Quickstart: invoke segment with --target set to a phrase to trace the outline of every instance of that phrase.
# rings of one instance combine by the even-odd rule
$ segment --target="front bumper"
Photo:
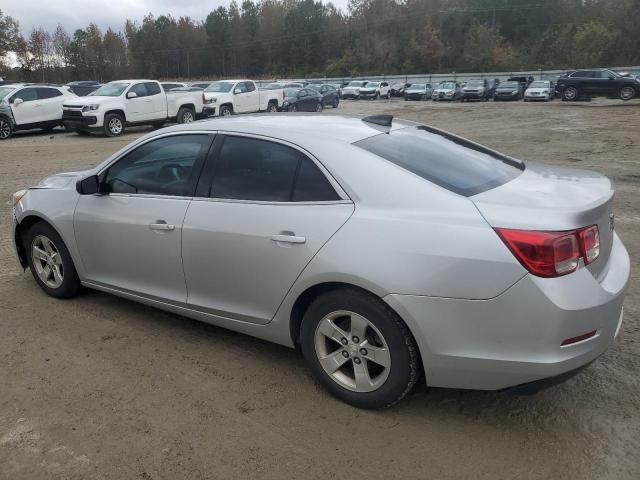
[[[405,98],[406,98],[409,100],[421,100],[424,98],[430,98],[430,96],[425,95],[427,94],[412,93],[410,94],[405,94]]]
[[[500,100],[498,101],[507,100],[518,100],[519,98],[519,94],[514,94],[508,93],[510,94],[495,94],[494,96],[494,100]]]
[[[70,115],[63,113],[62,119],[64,126],[71,129],[84,130],[89,130],[101,128],[97,125],[98,123],[98,118],[93,115],[90,116]]]
[[[360,95],[360,98],[372,99],[375,98],[378,93],[379,92],[360,92],[359,97]]]
[[[342,99],[357,99],[361,98],[360,95],[360,94],[352,92],[343,92],[341,96]]]
[[[427,383],[432,386],[486,390],[499,390],[566,374],[592,362],[611,346],[620,329],[623,316],[623,300],[630,273],[629,257],[618,236],[614,235],[612,250],[604,273],[597,280],[586,267],[564,277],[547,279],[527,275],[499,296],[485,300],[472,300],[389,294],[384,300],[402,316],[416,338],[423,361]],[[576,337],[594,330],[596,334],[591,338],[561,347],[563,340]]]
[[[525,94],[524,98],[525,100],[542,101],[548,101],[551,95],[547,94]]]
[[[203,114],[205,117],[214,116],[216,115],[216,105],[215,103],[211,103],[209,104],[204,104],[203,107]]]

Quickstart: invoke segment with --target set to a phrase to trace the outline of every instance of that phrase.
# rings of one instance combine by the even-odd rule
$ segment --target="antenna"
[[[362,121],[380,126],[387,127],[391,127],[392,125],[393,115],[389,115],[383,114],[385,115],[375,115],[366,117],[362,119]]]

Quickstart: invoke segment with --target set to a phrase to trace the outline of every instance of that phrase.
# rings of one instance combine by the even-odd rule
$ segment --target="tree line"
[[[329,3],[311,0],[232,0],[228,6],[214,9],[203,19],[149,14],[140,21],[126,20],[121,31],[110,27],[103,31],[94,23],[70,33],[61,24],[53,31],[35,27],[26,37],[20,32],[19,20],[0,13],[0,58],[14,51],[20,67],[12,69],[4,61],[0,75],[17,80],[59,82],[77,79],[109,80],[128,77],[173,79],[216,78],[235,76],[267,77],[344,77],[364,75],[553,69],[640,64],[640,0],[350,0],[346,13]]]

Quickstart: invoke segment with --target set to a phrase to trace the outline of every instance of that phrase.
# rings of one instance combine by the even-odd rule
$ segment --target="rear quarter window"
[[[450,134],[424,126],[400,129],[370,137],[353,144],[395,164],[431,182],[455,193],[465,196],[472,196],[494,188],[510,181],[520,175],[524,169],[524,164],[486,148]]]

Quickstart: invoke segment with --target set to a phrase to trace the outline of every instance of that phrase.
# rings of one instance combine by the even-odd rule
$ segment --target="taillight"
[[[203,106],[205,103],[206,105],[206,98],[203,90],[202,97]]]
[[[585,265],[594,261],[599,256],[599,238],[597,226],[593,225],[579,230],[554,232],[550,231],[536,231],[496,228],[495,230],[508,247],[524,267],[533,274],[542,277],[558,277],[574,272],[578,267],[579,259],[583,257]]]
[[[585,265],[592,263],[599,255],[600,249],[600,243],[598,227],[594,225],[578,231],[582,252],[583,252]]]

